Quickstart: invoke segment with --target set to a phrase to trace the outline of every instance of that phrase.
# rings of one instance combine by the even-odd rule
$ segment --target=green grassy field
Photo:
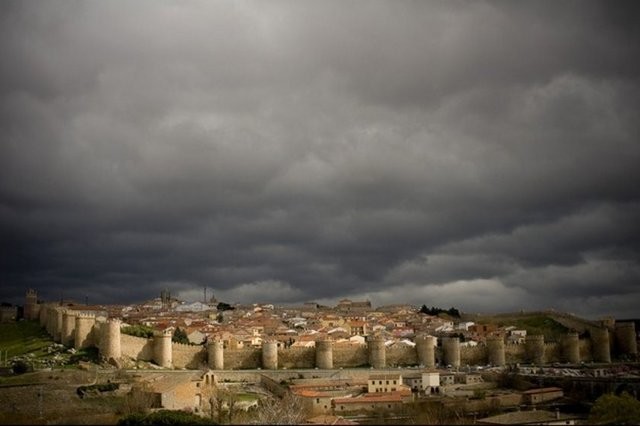
[[[235,394],[236,396],[238,401],[251,401],[258,400],[260,399],[259,395],[258,395],[254,393],[237,393]]]
[[[2,361],[4,361],[6,356],[10,357],[21,355],[28,353],[33,353],[35,357],[46,355],[46,348],[53,343],[52,339],[40,325],[38,322],[30,321],[21,321],[13,323],[6,323],[0,324],[0,351],[2,351]]]

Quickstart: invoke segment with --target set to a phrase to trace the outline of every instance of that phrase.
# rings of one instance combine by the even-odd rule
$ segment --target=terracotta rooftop
[[[337,398],[333,399],[335,404],[349,404],[372,403],[399,402],[402,402],[402,395],[394,393],[385,393],[381,394],[369,394],[374,396],[361,397],[353,398]]]

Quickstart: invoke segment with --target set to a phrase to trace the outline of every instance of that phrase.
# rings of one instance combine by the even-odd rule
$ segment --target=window
[[[320,403],[320,399],[318,397],[316,400],[316,403],[320,404],[318,403]]]
[[[389,380],[386,380],[386,384],[388,385],[389,384]]]
[[[393,384],[395,385],[396,384],[396,380],[393,380]]]

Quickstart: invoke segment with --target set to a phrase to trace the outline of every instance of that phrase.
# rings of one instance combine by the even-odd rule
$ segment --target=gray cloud
[[[612,313],[619,301],[625,315],[638,316],[638,309],[622,302],[637,297],[638,247],[639,81],[637,9],[632,3],[611,7],[605,2],[538,2],[531,4],[496,2],[382,2],[305,4],[297,2],[46,3],[7,2],[2,5],[0,43],[6,59],[0,69],[0,245],[1,297],[19,302],[26,286],[37,287],[45,297],[92,295],[98,302],[131,301],[155,296],[164,286],[185,297],[198,297],[205,284],[232,302],[334,300],[344,297],[369,297],[376,303],[406,302],[453,305],[465,310],[517,309],[555,306],[591,316]]]

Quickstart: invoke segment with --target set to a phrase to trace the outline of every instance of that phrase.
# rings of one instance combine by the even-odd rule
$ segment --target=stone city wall
[[[152,361],[154,356],[154,344],[153,339],[149,339],[123,334],[121,334],[121,350],[122,356],[130,357],[137,360],[148,361]]]
[[[411,366],[418,365],[419,361],[415,347],[407,346],[393,346],[386,348],[386,365],[391,367],[404,366]]]
[[[505,344],[505,359],[507,364],[524,363],[526,354],[525,353],[525,344]]]
[[[553,363],[562,361],[562,354],[561,345],[556,342],[550,342],[544,344],[545,350],[545,354],[544,358],[546,363]]]
[[[200,369],[207,365],[207,355],[206,348],[201,345],[191,345],[172,342],[172,356],[173,366],[176,368]]]
[[[294,347],[283,349],[278,349],[278,369],[294,369],[315,368],[315,356],[316,348],[314,347],[306,348]]]
[[[96,317],[94,312],[72,311],[49,304],[43,304],[38,311],[41,324],[54,336],[77,349],[92,346],[98,347],[102,355],[117,358],[119,354],[137,360],[152,361],[168,367],[195,369],[202,368],[208,364],[207,348],[200,345],[185,345],[170,342],[171,332],[148,339],[121,334],[118,320],[105,320]],[[380,345],[381,341],[375,340],[377,350],[372,353],[367,345],[337,344],[324,345],[324,353],[318,357],[317,348],[291,348],[277,349],[272,345],[268,354],[273,360],[267,367],[281,369],[316,369],[319,360],[331,359],[332,363],[326,362],[320,365],[332,365],[334,369],[368,367],[373,360],[378,363],[378,368],[419,365],[419,359],[416,347],[396,345],[389,347]],[[525,363],[534,359],[546,364],[565,361],[568,336],[558,342],[544,342],[543,336],[531,336],[525,344],[504,344],[504,359],[506,364]],[[580,362],[609,362],[610,350],[613,338],[618,337],[621,352],[633,354],[634,350],[627,335],[631,326],[622,324],[615,334],[601,328],[591,329],[592,339],[579,339],[576,344]],[[223,349],[224,369],[244,369],[265,368],[265,355],[262,348],[244,348],[240,349]],[[484,344],[473,347],[459,346],[460,365],[482,365],[489,362],[488,349]],[[434,348],[434,356],[439,364],[443,364],[445,344],[448,340],[439,340],[444,344]],[[571,334],[571,344],[576,347],[575,334]]]
[[[333,360],[334,368],[347,367],[360,367],[369,365],[368,353],[368,349],[366,345],[345,345],[342,344],[333,346]]]
[[[474,347],[468,346],[464,346],[460,347],[460,361],[461,365],[482,365],[488,363],[488,357],[486,347],[483,345],[479,345]]]
[[[260,348],[244,348],[240,349],[224,349],[224,365],[225,369],[252,369],[261,367],[262,352]]]

